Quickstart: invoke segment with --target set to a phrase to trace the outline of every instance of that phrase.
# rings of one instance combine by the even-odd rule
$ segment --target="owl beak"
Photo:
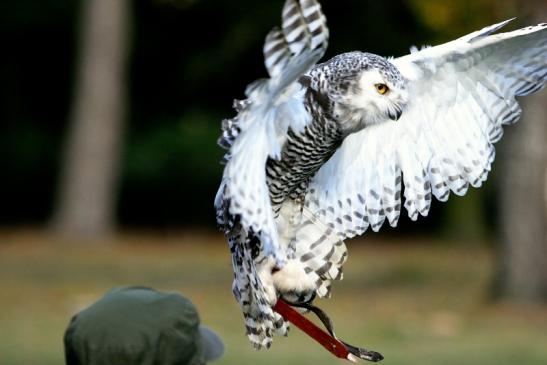
[[[390,110],[388,115],[391,120],[395,121],[399,120],[401,116],[403,111],[400,107],[396,106],[394,108]]]

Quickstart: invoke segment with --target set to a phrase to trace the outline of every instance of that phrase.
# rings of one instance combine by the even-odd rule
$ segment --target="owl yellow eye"
[[[378,83],[380,84],[375,84],[375,87],[378,93],[382,95],[388,92],[389,90],[388,86],[384,84]]]

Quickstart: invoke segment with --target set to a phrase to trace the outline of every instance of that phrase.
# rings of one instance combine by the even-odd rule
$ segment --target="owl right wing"
[[[214,203],[218,212],[239,217],[239,222],[246,231],[258,236],[263,244],[264,254],[276,254],[279,249],[275,222],[266,181],[265,165],[268,158],[278,158],[289,127],[296,131],[301,131],[311,118],[305,109],[303,101],[305,90],[296,80],[309,71],[323,55],[327,47],[329,34],[325,18],[317,0],[287,0],[282,11],[282,27],[273,29],[266,38],[264,49],[265,65],[271,78],[258,80],[248,86],[246,92],[247,99],[235,104],[239,112],[234,119],[223,121],[223,133],[219,143],[228,149],[222,182]]]
[[[388,122],[370,127],[347,137],[340,148],[318,172],[311,182],[305,204],[310,211],[338,233],[341,238],[349,238],[363,233],[370,227],[376,232],[387,219],[392,226],[396,226],[402,207],[402,185],[404,184],[404,206],[412,220],[428,213],[433,196],[445,202],[451,193],[464,195],[469,186],[478,187],[485,181],[495,155],[494,145],[502,136],[503,126],[517,122],[521,113],[516,97],[530,94],[544,87],[547,79],[547,23],[506,33],[492,34],[508,22],[504,22],[483,29],[451,42],[439,46],[423,49],[392,61],[407,80],[410,98],[409,105],[398,122]]]

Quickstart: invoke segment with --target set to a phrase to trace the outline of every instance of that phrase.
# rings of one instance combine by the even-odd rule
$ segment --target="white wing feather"
[[[278,236],[266,183],[265,165],[269,157],[278,158],[289,127],[298,132],[311,120],[303,104],[304,89],[296,81],[312,67],[324,54],[328,40],[328,32],[325,19],[316,0],[286,0],[282,16],[283,24],[282,29],[275,28],[268,34],[264,47],[265,64],[271,78],[256,81],[247,87],[245,105],[237,117],[238,133],[230,148],[229,157],[224,170],[223,180],[215,201],[217,209],[227,202],[230,214],[240,217],[241,224],[247,232],[252,231],[260,237],[266,255],[278,253]]]
[[[547,76],[547,23],[497,35],[490,35],[508,22],[503,22],[442,45],[417,51],[392,61],[408,81],[412,101],[398,122],[389,122],[371,127],[347,137],[342,146],[314,177],[306,199],[306,206],[345,239],[363,233],[369,226],[375,231],[379,229],[386,218],[392,226],[397,224],[401,208],[401,187],[404,182],[404,205],[413,220],[428,213],[432,195],[442,201],[447,201],[450,191],[458,195],[464,195],[469,185],[477,187],[485,181],[495,155],[493,144],[501,138],[503,125],[514,123],[520,116],[521,111],[515,97],[532,93],[544,87]]]

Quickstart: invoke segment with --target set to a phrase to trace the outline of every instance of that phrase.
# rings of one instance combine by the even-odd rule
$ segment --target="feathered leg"
[[[269,348],[271,344],[274,332],[286,336],[288,332],[288,324],[279,314],[274,312],[272,308],[278,298],[272,283],[264,283],[263,279],[270,276],[260,275],[260,270],[270,270],[269,266],[265,261],[272,260],[266,257],[253,257],[253,253],[261,251],[253,247],[257,246],[256,238],[249,234],[231,238],[230,242],[232,254],[232,262],[234,270],[233,294],[240,305],[244,316],[247,336],[256,349]]]

